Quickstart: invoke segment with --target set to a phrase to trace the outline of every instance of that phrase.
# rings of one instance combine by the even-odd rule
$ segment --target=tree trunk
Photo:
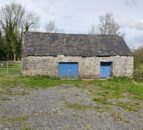
[[[15,51],[14,44],[12,41],[11,43],[13,55],[13,60],[15,63],[16,59],[16,55]]]
[[[14,55],[13,60],[15,63],[16,59],[16,54],[14,52],[13,57]]]

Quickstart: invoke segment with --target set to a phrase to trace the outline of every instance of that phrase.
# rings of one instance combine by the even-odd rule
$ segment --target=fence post
[[[8,60],[7,62],[7,76],[8,74]]]

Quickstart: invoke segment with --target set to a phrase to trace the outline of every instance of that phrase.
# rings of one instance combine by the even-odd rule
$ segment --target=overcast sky
[[[110,12],[114,14],[114,17],[117,22],[120,26],[122,31],[125,32],[125,39],[130,48],[136,48],[140,46],[143,46],[143,0],[24,0],[0,0],[0,6],[3,6],[11,2],[16,2],[20,3],[26,8],[31,11],[33,11],[40,15],[40,26],[39,31],[45,31],[44,28],[46,23],[50,20],[55,20],[56,24],[56,25],[59,29],[64,30],[65,33],[88,33],[91,26],[92,25],[93,25],[97,26],[99,21],[98,20],[99,16],[103,15],[107,12]]]

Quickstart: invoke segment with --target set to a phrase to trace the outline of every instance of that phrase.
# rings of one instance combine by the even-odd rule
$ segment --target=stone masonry
[[[23,57],[22,60],[22,74],[25,75],[42,75],[52,77],[58,77],[58,68],[59,62],[77,62],[78,64],[79,78],[84,79],[93,79],[100,78],[100,63],[103,62],[112,62],[112,76],[115,77],[124,77],[124,76],[128,77],[132,77],[133,73],[133,66],[134,60],[133,56],[118,56],[100,57],[89,57],[73,56],[69,56],[59,55],[57,56],[31,56]]]

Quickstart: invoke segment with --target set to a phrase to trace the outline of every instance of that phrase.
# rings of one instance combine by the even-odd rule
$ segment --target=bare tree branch
[[[115,21],[112,13],[107,13],[104,15],[99,17],[99,23],[97,31],[99,34],[106,35],[119,35],[119,31],[120,27],[119,26]]]
[[[52,33],[56,33],[57,32],[57,28],[55,24],[55,20],[50,20],[46,25],[45,27],[46,31]]]

